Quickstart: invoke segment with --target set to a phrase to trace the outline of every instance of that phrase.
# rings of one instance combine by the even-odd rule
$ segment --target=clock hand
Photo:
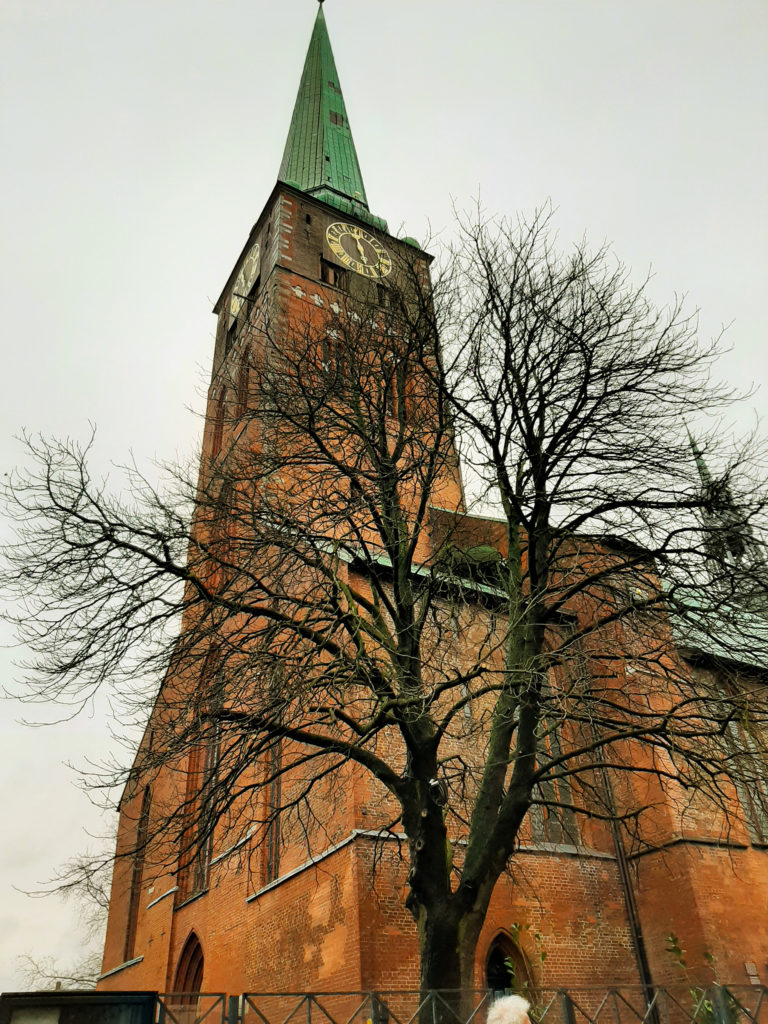
[[[363,263],[367,265],[368,260],[365,254],[365,251],[362,245],[360,238],[356,237],[355,239],[357,248]]]

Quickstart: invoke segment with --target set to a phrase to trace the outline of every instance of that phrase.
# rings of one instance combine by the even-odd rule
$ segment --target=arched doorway
[[[488,989],[495,992],[511,992],[530,993],[532,986],[532,980],[527,960],[523,952],[510,936],[500,932],[492,941],[486,959],[486,984]]]
[[[175,977],[173,989],[173,1012],[180,1022],[194,1021],[197,1015],[196,1009],[199,995],[202,989],[204,962],[202,947],[196,934],[192,932],[189,936],[180,955]]]

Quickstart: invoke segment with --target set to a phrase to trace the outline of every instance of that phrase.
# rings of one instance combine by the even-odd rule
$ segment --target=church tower
[[[347,315],[350,304],[363,304],[374,316],[376,310],[389,310],[384,319],[394,318],[393,308],[406,290],[417,291],[422,312],[429,311],[429,257],[412,238],[398,239],[389,234],[386,220],[371,212],[330,42],[321,0],[312,32],[276,185],[256,222],[213,310],[218,318],[203,457],[219,459],[223,448],[242,429],[247,375],[269,338],[284,350],[287,335],[311,332],[321,350],[319,361],[329,369],[329,351],[340,326],[329,321]],[[397,389],[392,363],[385,358],[387,324],[380,323],[380,337],[369,339],[379,370],[367,383]],[[462,500],[457,462],[446,468],[445,499],[448,507],[460,507]],[[408,384],[413,402],[413,380]]]
[[[358,991],[380,986],[386,971],[400,958],[399,939],[414,926],[403,904],[401,863],[396,843],[380,849],[380,799],[350,766],[341,766],[323,797],[325,821],[299,824],[302,836],[289,834],[272,809],[288,802],[279,744],[256,741],[241,775],[253,771],[255,796],[243,795],[228,824],[198,843],[196,820],[206,817],[206,788],[223,777],[220,731],[179,740],[179,718],[205,719],[215,698],[229,623],[213,622],[201,629],[199,608],[191,594],[174,657],[121,801],[118,849],[100,988],[195,993],[297,990]],[[231,587],[240,527],[252,508],[255,490],[268,490],[276,518],[290,502],[333,505],[337,484],[324,485],[316,466],[305,466],[290,403],[297,400],[328,406],[339,388],[354,387],[373,434],[395,430],[404,417],[430,416],[431,384],[422,393],[413,375],[402,376],[393,353],[393,324],[410,296],[420,316],[430,315],[429,257],[412,238],[398,239],[370,208],[320,0],[276,184],[251,231],[214,308],[217,323],[190,562],[201,566],[213,551],[216,563],[207,576],[211,589]],[[450,441],[434,486],[443,509],[461,509],[463,496],[457,462]],[[296,584],[296,566],[271,566],[265,552],[262,598],[273,580],[276,603],[286,577]],[[414,940],[412,954],[396,971],[399,987],[418,987],[418,962]],[[190,820],[173,843],[158,835],[158,821]],[[351,520],[346,512],[329,530],[335,544],[347,544]],[[338,421],[318,427],[334,435],[329,445],[349,446]],[[374,863],[389,862],[375,893],[371,892]],[[271,464],[277,449],[284,454],[278,473]],[[265,771],[270,783],[256,786],[257,772]],[[203,635],[211,650],[202,650],[197,638]]]

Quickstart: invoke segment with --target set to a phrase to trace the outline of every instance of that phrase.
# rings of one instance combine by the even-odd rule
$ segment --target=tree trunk
[[[429,910],[422,907],[418,922],[421,967],[420,992],[422,1006],[419,1017],[420,1024],[465,1024],[474,1009],[475,978],[474,973],[476,948],[483,917],[475,913],[463,914],[448,903]]]

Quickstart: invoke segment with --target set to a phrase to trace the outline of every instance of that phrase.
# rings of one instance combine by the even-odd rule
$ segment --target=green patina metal
[[[700,478],[703,486],[709,488],[712,484],[712,478],[705,461],[704,457],[688,427],[686,425],[686,431]]]
[[[386,222],[370,213],[362,177],[333,55],[322,7],[320,5],[315,21],[279,174],[279,180],[313,196],[344,212],[386,231]]]

